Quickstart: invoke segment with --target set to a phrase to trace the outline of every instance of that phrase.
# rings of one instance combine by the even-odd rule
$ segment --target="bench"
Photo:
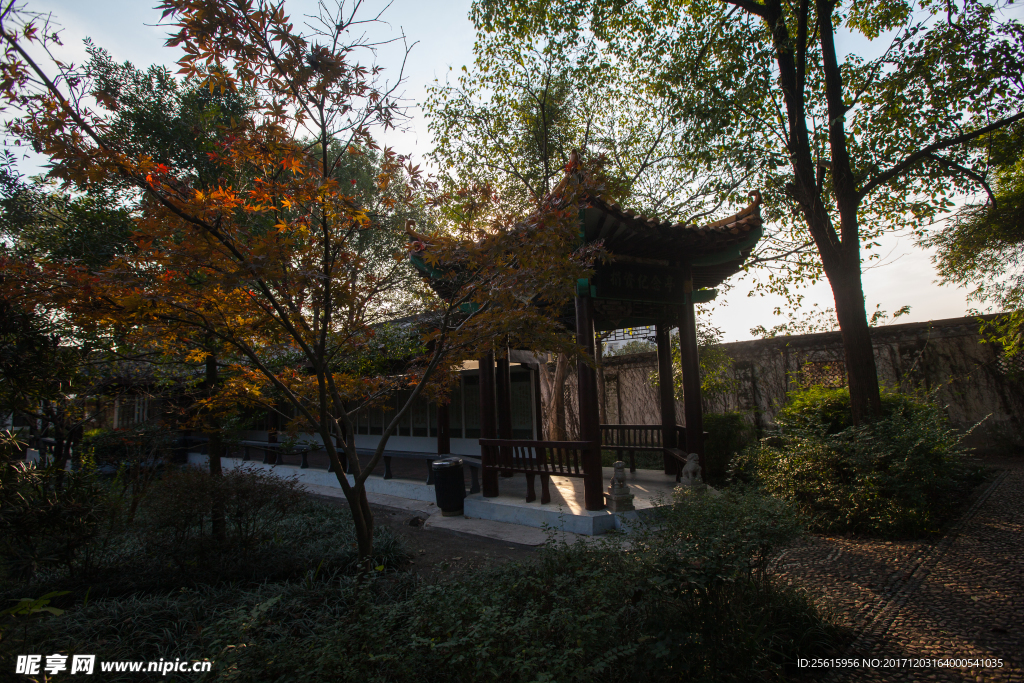
[[[582,459],[583,451],[593,448],[592,442],[555,442],[524,440],[481,439],[478,442],[490,453],[482,465],[483,470],[494,470],[502,473],[513,472],[526,473],[527,483],[526,503],[536,500],[535,478],[538,474],[541,479],[541,504],[550,503],[549,480],[550,475],[582,478],[584,475]]]

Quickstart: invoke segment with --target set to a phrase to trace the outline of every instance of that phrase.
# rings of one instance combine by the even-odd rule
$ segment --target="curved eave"
[[[616,258],[627,260],[641,260],[660,265],[693,264],[695,271],[702,269],[707,270],[707,277],[712,279],[728,265],[732,266],[730,274],[737,272],[761,235],[760,195],[754,191],[752,203],[741,211],[725,219],[704,225],[665,222],[643,216],[598,198],[590,198],[588,206],[581,211],[581,236],[588,242],[602,240],[606,249]]]

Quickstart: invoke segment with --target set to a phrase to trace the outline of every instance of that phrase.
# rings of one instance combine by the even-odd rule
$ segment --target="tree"
[[[351,6],[322,4],[309,35],[297,32],[280,5],[262,0],[166,0],[161,6],[174,31],[167,44],[182,48],[181,74],[204,84],[210,92],[237,93],[250,103],[242,115],[222,123],[214,149],[205,152],[214,179],[207,185],[187,167],[126,147],[115,132],[116,105],[87,73],[55,60],[41,64],[31,50],[56,44],[52,28],[7,2],[0,13],[6,104],[17,115],[9,129],[53,159],[52,175],[81,190],[113,176],[141,197],[129,250],[98,271],[67,263],[45,263],[45,287],[32,290],[36,300],[57,301],[67,314],[140,337],[192,362],[226,361],[229,372],[205,406],[212,411],[241,401],[289,404],[298,424],[321,440],[352,511],[360,555],[367,563],[373,555],[373,519],[364,483],[382,457],[387,441],[414,400],[425,390],[442,394],[455,366],[514,334],[517,345],[567,349],[570,345],[550,310],[565,305],[575,279],[586,275],[590,254],[574,250],[577,191],[599,191],[599,175],[580,168],[585,184],[548,199],[537,212],[510,230],[485,193],[464,192],[434,199],[436,219],[451,221],[449,232],[424,235],[373,213],[358,193],[359,178],[339,175],[365,155],[376,155],[378,172],[373,178],[383,208],[393,212],[415,204],[425,185],[407,159],[375,145],[370,127],[393,125],[400,112],[380,69],[356,64],[352,54],[373,45],[347,37],[364,23]],[[410,248],[435,279],[439,293],[422,292],[414,329],[420,341],[405,356],[380,362],[381,321],[398,311],[393,293],[409,283],[407,250],[371,260],[372,244],[385,249],[407,234],[416,236]],[[369,464],[360,463],[354,443],[356,413],[409,386],[413,390],[387,427]],[[91,94],[98,108],[85,106]]]
[[[107,137],[128,154],[155,158],[171,163],[206,187],[216,180],[216,169],[205,153],[213,150],[221,125],[246,109],[245,99],[232,94],[212,93],[197,82],[181,83],[160,66],[141,71],[129,64],[115,64],[108,53],[86,41],[89,59],[82,68],[82,76],[92,82],[92,94],[114,113],[107,122]],[[115,257],[134,251],[131,235],[140,205],[140,193],[117,174],[94,178],[86,185],[60,187],[54,179],[64,172],[58,165],[50,176],[25,180],[17,171],[11,154],[0,173],[0,200],[5,211],[0,219],[0,233],[7,242],[5,249],[20,261],[70,264],[93,272],[107,268]],[[62,376],[62,382],[45,381],[51,391],[45,402],[35,401],[48,416],[36,416],[55,428],[58,445],[70,446],[63,433],[80,435],[82,426],[94,417],[84,406],[97,398],[90,390],[106,392],[129,389],[124,382],[144,369],[132,361],[145,360],[146,383],[162,378],[188,382],[191,368],[155,348],[151,340],[131,339],[113,330],[89,324],[83,327],[47,302],[29,313],[59,341],[61,357],[77,359],[76,383],[54,363],[53,372],[37,375],[48,380]],[[12,279],[19,272],[31,280],[39,275],[31,265],[8,273]],[[212,472],[219,473],[219,449],[214,448],[210,460]],[[68,454],[58,447],[59,462]],[[69,419],[75,428],[58,426]],[[32,387],[33,382],[19,382],[20,387]],[[204,416],[193,415],[193,422],[201,422]]]
[[[983,324],[989,339],[1000,344],[1007,356],[1015,356],[1024,349],[1024,163],[1021,159],[1021,151],[1024,146],[1024,128],[1018,126],[992,134],[978,143],[992,147],[994,172],[992,192],[984,203],[973,203],[960,208],[943,229],[925,239],[925,243],[936,248],[935,262],[944,281],[974,288],[969,297],[980,303],[987,303],[1005,314]]]
[[[784,272],[769,275],[768,286],[782,292],[795,282],[816,280],[823,272],[832,288],[848,371],[854,422],[879,414],[880,397],[863,296],[860,264],[882,230],[909,226],[916,229],[949,208],[951,194],[986,187],[992,149],[970,144],[1021,119],[1022,32],[1019,23],[1002,15],[1002,4],[890,0],[870,4],[821,0],[785,3],[780,0],[716,0],[622,3],[615,0],[552,0],[544,3],[476,1],[472,16],[480,28],[527,39],[534,36],[577,36],[580,43],[595,39],[601,44],[596,59],[616,59],[644,75],[644,84],[671,104],[673,114],[683,119],[701,115],[714,102],[714,112],[729,111],[732,117],[712,116],[699,142],[705,150],[682,149],[696,164],[751,168],[751,183],[761,187],[782,239],[759,257],[789,266]],[[840,55],[835,37],[842,28],[872,39],[892,31],[895,35],[888,50],[875,60]],[[731,143],[738,135],[749,142],[737,150]],[[747,156],[750,145],[761,149],[758,160]],[[800,256],[806,247],[814,247],[816,259]]]

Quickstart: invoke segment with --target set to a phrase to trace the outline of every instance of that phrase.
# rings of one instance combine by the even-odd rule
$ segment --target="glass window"
[[[412,406],[412,435],[417,436],[424,437],[428,436],[428,404],[425,398],[420,394],[415,399]]]
[[[369,409],[369,433],[372,435],[381,435],[383,432],[383,412],[381,406],[375,406]]]
[[[529,372],[512,372],[511,377],[511,405],[512,439],[533,439],[533,402],[532,398],[530,376]]]
[[[467,375],[463,377],[464,387],[463,397],[464,401],[463,411],[464,417],[464,428],[465,438],[476,439],[481,437],[480,424],[480,390],[479,375]]]
[[[411,421],[410,413],[407,411],[402,418],[395,433],[400,436],[411,436]],[[411,393],[409,390],[402,390],[397,392],[396,399],[396,409],[401,409],[405,404]]]
[[[462,438],[462,389],[461,380],[456,385],[451,394],[451,401],[449,405],[449,418],[451,430],[451,438]]]

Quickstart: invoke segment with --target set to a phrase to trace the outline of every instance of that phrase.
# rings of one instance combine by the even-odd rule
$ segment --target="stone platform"
[[[545,505],[537,501],[526,503],[526,475],[518,474],[508,478],[499,477],[500,496],[486,499],[480,494],[468,495],[463,506],[466,519],[479,519],[591,536],[626,527],[648,510],[671,501],[676,482],[674,477],[655,470],[641,470],[631,473],[626,470],[626,482],[634,498],[635,512],[613,513],[609,510],[593,511],[584,510],[583,479],[552,476],[549,483],[551,501]],[[430,503],[435,501],[434,487],[423,482],[396,478],[387,480],[373,474],[365,481],[369,497],[380,496]],[[223,467],[230,468],[245,465],[256,468],[272,470],[282,477],[295,476],[300,483],[311,487],[341,490],[335,474],[324,470],[286,465],[270,465],[233,458],[223,458]],[[200,466],[207,466],[206,455],[190,453],[188,462]],[[603,467],[603,478],[606,483],[610,481],[614,469]],[[541,484],[536,481],[538,492]],[[385,500],[379,504],[389,505]]]

